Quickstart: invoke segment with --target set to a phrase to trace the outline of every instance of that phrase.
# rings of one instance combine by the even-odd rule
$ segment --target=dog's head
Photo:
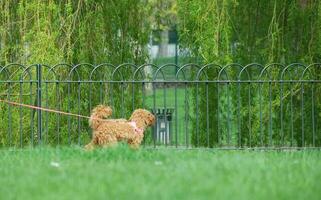
[[[132,116],[130,118],[131,121],[134,121],[142,126],[146,127],[149,126],[153,125],[155,122],[155,117],[152,113],[147,110],[143,109],[136,109],[132,114]]]

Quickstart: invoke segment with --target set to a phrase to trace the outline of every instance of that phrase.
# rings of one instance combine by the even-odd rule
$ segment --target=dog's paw
[[[84,148],[86,151],[90,151],[94,149],[94,145],[90,143],[86,145],[85,144]]]

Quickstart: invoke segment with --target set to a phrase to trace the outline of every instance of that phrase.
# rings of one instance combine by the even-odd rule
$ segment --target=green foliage
[[[144,62],[146,58],[146,51],[144,45],[148,42],[149,24],[145,19],[148,15],[148,7],[144,6],[145,2],[138,0],[128,0],[119,2],[109,1],[85,1],[81,0],[75,1],[68,0],[60,1],[34,1],[20,0],[18,1],[2,1],[0,4],[2,11],[0,15],[0,28],[1,40],[0,63],[5,64],[10,62],[25,63],[38,63],[55,64],[60,62],[73,63],[85,62],[94,63],[108,62],[116,64],[126,62]]]
[[[178,0],[178,14],[180,22],[179,27],[181,42],[183,46],[191,50],[192,50],[193,55],[199,57],[205,64],[214,61],[218,63],[231,61],[230,48],[231,27],[229,25],[229,21],[228,10],[230,5],[233,1],[229,0],[215,1],[190,1]]]
[[[320,44],[321,35],[320,26],[321,20],[319,11],[321,6],[320,1],[313,1],[263,0],[259,1],[253,0],[232,0],[206,1],[198,0],[194,1],[178,0],[178,14],[181,44],[186,48],[190,50],[200,63],[206,63],[213,62],[218,64],[239,63],[244,65],[256,62],[263,65],[274,62],[287,64],[295,62],[312,63],[321,61]],[[262,102],[268,102],[269,92],[268,85],[264,85],[260,95],[258,86],[242,86],[239,97],[237,86],[232,84],[220,88],[228,88],[229,93],[217,93],[217,84],[209,85],[209,91],[213,91],[208,94],[210,115],[206,116],[206,101],[202,103],[206,98],[206,86],[202,86],[197,91],[200,95],[201,102],[196,110],[200,115],[199,129],[201,133],[209,131],[211,140],[209,145],[206,139],[206,134],[201,135],[198,139],[196,135],[197,127],[194,128],[193,144],[206,146],[227,145],[218,142],[222,140],[226,141],[228,137],[236,136],[233,141],[246,146],[257,145],[261,142],[267,146],[270,137],[280,142],[280,84],[271,84],[272,105],[266,104],[260,107],[259,95],[263,96]],[[292,114],[300,112],[300,90],[297,94],[288,95],[284,100],[285,124],[294,124],[294,136],[287,135],[285,140],[290,141],[289,137],[294,137],[299,146],[301,142],[301,119],[303,114]],[[311,124],[312,109],[311,96],[305,97],[304,113],[303,120]],[[228,67],[229,80],[237,80],[241,68],[233,67]],[[259,65],[247,68],[252,79],[257,79],[260,71]],[[218,77],[218,72],[214,70],[206,70],[210,80],[226,79],[226,77]],[[282,68],[272,67],[269,71],[272,79],[278,79]],[[305,140],[311,142],[312,126],[304,127],[306,133]],[[272,130],[261,130],[260,123],[267,127],[272,120],[273,126]],[[319,77],[320,69],[315,68],[311,71],[315,78]],[[287,73],[285,79],[300,79],[296,76],[289,77],[291,73]],[[305,91],[312,92],[311,86],[305,85]],[[210,130],[205,122],[208,116],[210,120]],[[300,85],[293,85],[294,92],[300,89]],[[321,101],[316,101],[315,105],[318,109],[321,105]],[[241,98],[240,109],[236,109],[238,105],[238,98]],[[289,111],[292,97],[292,105],[296,110]],[[261,122],[259,113],[260,109],[263,113]],[[239,120],[241,127],[235,127]],[[284,132],[291,132],[288,126]],[[251,97],[247,95],[251,88]],[[219,108],[221,116],[216,114]],[[288,85],[285,90],[290,91]],[[269,145],[279,145],[275,143]],[[240,128],[241,134],[237,129]],[[193,103],[196,104],[196,98]]]
[[[159,1],[131,0],[118,1],[108,0],[49,0],[45,1],[31,0],[0,1],[0,62],[2,66],[12,62],[26,64],[42,63],[47,64],[42,75],[48,80],[78,81],[79,77],[83,80],[89,80],[93,65],[81,65],[69,76],[70,66],[65,65],[56,67],[57,77],[49,73],[48,68],[58,63],[90,63],[94,64],[107,62],[116,65],[128,62],[138,65],[147,62],[147,47],[151,26],[165,31],[178,23],[181,46],[191,53],[190,59],[178,59],[179,64],[190,62],[197,62],[202,64],[214,62],[223,66],[227,63],[239,63],[243,65],[255,62],[263,64],[247,68],[252,79],[258,79],[260,70],[266,63],[321,62],[321,3],[315,0],[272,0],[196,0],[192,1],[184,0]],[[317,95],[321,89],[319,85],[313,88],[308,84],[284,84],[284,95],[280,96],[280,84],[263,84],[264,88],[259,88],[259,84],[253,85],[221,84],[211,83],[188,86],[188,97],[183,104],[186,108],[183,121],[191,119],[189,124],[193,124],[192,139],[194,145],[210,146],[227,145],[226,140],[246,146],[250,146],[269,143],[272,136],[273,145],[280,145],[281,114],[283,112],[285,143],[289,143],[290,139],[294,137],[296,145],[300,145],[304,128],[307,145],[311,145],[311,133],[315,131],[315,127],[301,127],[302,120],[311,123],[311,116],[319,116],[318,112],[312,113],[312,106],[317,110],[321,110],[321,98]],[[42,103],[49,107],[72,112],[89,113],[91,107],[100,103],[113,104],[116,117],[125,117],[137,106],[143,105],[142,94],[138,84],[127,84],[121,81],[130,79],[135,68],[127,63],[112,77],[113,66],[103,66],[94,73],[92,80],[117,80],[120,84],[108,83],[80,84],[76,82],[56,84],[47,82],[42,89],[49,91],[44,95],[48,101]],[[16,145],[21,139],[25,145],[36,141],[37,137],[35,121],[37,116],[36,112],[10,108],[6,105],[1,105],[1,116],[5,123],[0,124],[0,145],[6,145],[7,138],[11,138]],[[69,139],[75,142],[79,137],[71,133],[71,129],[79,131],[84,142],[88,137],[88,122],[76,119],[60,118],[56,115],[48,115],[44,132],[49,141],[67,143]],[[0,83],[1,97],[28,104],[35,104],[36,84],[20,83]],[[200,80],[237,80],[241,67],[236,65],[230,66],[226,71],[229,75],[223,74],[218,78],[220,67],[212,65],[205,70],[207,77],[201,75]],[[31,67],[30,74],[22,74],[23,70],[18,70],[18,65],[0,73],[0,80],[35,80],[36,74],[35,66]],[[311,75],[307,75],[307,79],[320,79],[320,68],[311,68]],[[283,67],[270,67],[271,79],[277,79]],[[301,79],[297,72],[302,72],[302,70],[293,70],[285,75],[284,79]],[[196,75],[195,68],[186,68],[187,80],[195,80]],[[176,69],[163,70],[169,79],[175,79]],[[301,86],[304,90],[304,106],[300,108],[302,100]],[[154,62],[160,64],[169,61],[168,58]],[[321,144],[321,138],[316,137],[316,145]],[[56,120],[60,122],[60,130],[55,126]],[[314,92],[314,102],[312,103],[312,92]],[[189,101],[189,97],[194,97],[193,102]],[[270,100],[271,104],[262,103]],[[281,111],[281,101],[284,105]],[[12,126],[7,126],[10,120]],[[112,89],[114,96],[110,96]],[[195,113],[199,114],[198,120]],[[9,92],[14,95],[8,96]]]
[[[148,4],[152,9],[151,9],[153,12],[150,18],[150,22],[155,30],[166,30],[171,28],[177,24],[177,1],[175,0],[150,0]]]
[[[61,1],[51,0],[46,1],[30,0],[16,0],[12,1],[0,1],[0,63],[3,67],[9,63],[23,63],[26,67],[30,64],[41,63],[47,65],[43,70],[43,79],[48,81],[63,80],[89,80],[93,66],[87,65],[79,66],[69,78],[70,66],[62,65],[55,68],[57,78],[47,68],[59,63],[77,64],[82,63],[111,63],[116,65],[127,62],[135,64],[145,63],[148,57],[146,47],[150,31],[150,21],[146,20],[149,16],[150,9],[143,0],[108,1],[102,0],[95,1],[91,0],[65,0]],[[102,103],[112,103],[108,94],[100,95],[101,91],[109,91],[112,85],[104,84],[93,84],[91,90],[89,84],[78,85],[74,83],[57,85],[52,83],[46,83],[41,90],[49,92],[43,96],[47,100],[41,103],[49,107],[75,113],[89,114],[90,110],[89,100],[93,101],[92,106]],[[1,133],[0,145],[6,145],[5,142],[11,137],[13,144],[19,145],[20,138],[26,144],[32,144],[31,135],[38,138],[36,123],[37,113],[23,110],[21,114],[18,109],[12,108],[11,113],[7,105],[1,105],[0,117],[6,121],[0,126],[8,126],[9,117],[13,127],[20,127],[19,123],[23,124],[22,129],[13,128],[9,134],[10,127],[1,127]],[[57,142],[66,143],[70,141],[76,142],[78,137],[74,129],[83,133],[88,132],[88,122],[62,117],[58,120],[58,115],[49,114],[44,121],[44,134],[48,142],[57,144]],[[16,95],[9,97],[14,101],[29,104],[35,104],[36,83],[30,86],[26,83],[21,86],[15,83],[10,85],[1,82],[1,97],[9,98],[8,92]],[[131,96],[132,86],[126,84],[121,87],[112,87],[114,91],[113,103],[116,111],[115,115],[120,116],[121,109],[125,109],[126,116],[132,109],[133,102],[130,97],[122,103],[122,95]],[[36,80],[36,73],[35,66],[29,69],[30,78],[15,66],[9,69],[9,76],[4,75],[6,71],[2,71],[0,80],[19,79],[20,75],[27,80]],[[96,80],[111,80],[112,69],[107,67],[100,67],[92,78]],[[122,80],[132,76],[133,68],[125,65],[121,72]],[[95,94],[90,97],[88,92],[79,92],[79,87],[83,91],[89,91]],[[134,101],[139,104],[138,93]],[[57,119],[61,128],[58,129],[56,124]],[[81,141],[86,139],[89,135],[85,134]],[[114,79],[121,80],[119,76]]]

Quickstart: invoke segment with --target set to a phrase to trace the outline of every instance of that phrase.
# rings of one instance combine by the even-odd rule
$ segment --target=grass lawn
[[[65,148],[44,148],[17,150],[0,150],[0,199],[321,199],[321,152],[315,151],[279,152],[274,151],[266,152],[255,151],[187,150],[165,149],[143,149],[135,151],[128,149],[125,145],[110,149],[101,149],[90,152],[86,152],[77,147]]]

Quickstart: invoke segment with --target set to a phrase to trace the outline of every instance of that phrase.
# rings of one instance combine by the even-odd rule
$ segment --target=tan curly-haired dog
[[[134,148],[138,148],[142,141],[144,136],[145,129],[149,126],[153,125],[155,121],[154,115],[148,111],[143,109],[138,109],[133,112],[129,120],[123,119],[105,119],[112,115],[112,110],[109,106],[99,105],[93,109],[89,122],[90,125],[93,130],[93,136],[91,142],[84,147],[89,150],[94,148],[96,146],[100,146],[104,147],[113,145],[120,141],[126,141],[130,146]]]

